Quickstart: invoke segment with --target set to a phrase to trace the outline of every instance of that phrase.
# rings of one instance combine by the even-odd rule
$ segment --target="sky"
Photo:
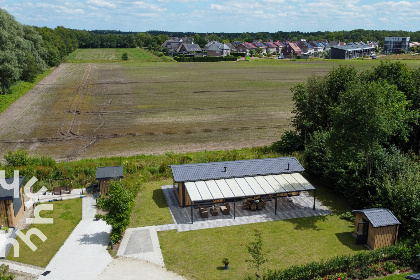
[[[360,29],[373,30],[389,30],[420,31],[420,1],[376,0],[363,1],[323,0],[243,0],[239,1],[229,0],[147,0],[140,1],[134,0],[0,0],[0,7],[12,15],[19,23],[34,26],[54,28],[58,26],[63,26],[67,28],[85,30],[115,30],[137,32],[144,32],[153,30],[179,32],[212,33],[274,32],[281,31],[299,31],[303,32],[322,31],[335,31]]]

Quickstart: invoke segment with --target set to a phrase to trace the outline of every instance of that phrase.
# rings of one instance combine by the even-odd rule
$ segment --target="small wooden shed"
[[[397,241],[399,227],[400,223],[390,210],[385,208],[371,208],[373,209],[353,210],[352,213],[356,215],[355,220],[354,234],[356,238],[356,244],[361,245],[366,245],[374,250],[387,246],[396,245]]]
[[[20,189],[18,193],[19,197],[14,197],[14,189],[7,189],[3,186],[0,185],[0,225],[10,227],[15,227],[19,220],[24,210],[24,199],[22,191],[22,186],[24,181],[24,177],[19,177],[19,181],[16,187]],[[14,177],[9,178],[5,178],[5,182],[10,185],[14,183]]]
[[[98,167],[96,173],[96,180],[98,180],[100,189],[100,196],[104,195],[108,192],[108,188],[109,182],[111,179],[116,180],[121,180],[123,177],[123,167],[121,166],[109,166],[107,167]]]

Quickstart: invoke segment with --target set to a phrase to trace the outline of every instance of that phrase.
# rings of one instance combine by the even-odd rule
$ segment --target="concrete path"
[[[30,265],[16,262],[7,260],[1,260],[0,263],[0,265],[3,264],[7,265],[12,272],[15,271],[22,273],[22,272],[31,275],[38,275],[38,276],[43,272],[44,268]]]
[[[185,278],[176,274],[172,272],[167,271],[164,267],[141,260],[129,258],[122,257],[118,257],[112,261],[112,263],[94,280],[112,280],[116,279],[133,280],[185,280]]]
[[[95,201],[92,197],[88,196],[83,198],[83,204],[82,221],[76,227],[45,269],[43,273],[38,279],[45,280],[50,279],[57,280],[64,279],[68,280],[75,279],[93,280],[111,263],[112,259],[106,249],[109,242],[109,234],[112,228],[101,220],[95,222],[94,217],[96,212],[95,207]]]

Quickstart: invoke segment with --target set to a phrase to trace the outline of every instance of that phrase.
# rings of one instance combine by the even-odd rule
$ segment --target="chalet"
[[[98,180],[100,189],[100,195],[102,196],[108,193],[109,181],[112,180],[121,180],[123,177],[123,167],[121,166],[109,166],[107,167],[98,167],[96,173],[96,180]]]
[[[320,42],[313,41],[309,43],[311,44],[311,45],[314,49],[314,53],[319,53],[324,51],[325,46]]]
[[[285,46],[285,44],[279,41],[273,43],[277,46],[277,53],[282,53],[282,50]]]
[[[398,231],[400,223],[390,210],[383,208],[371,208],[373,209],[355,210],[351,212],[356,215],[355,219],[354,234],[356,238],[356,244],[361,245],[366,245],[374,250],[387,246],[396,245],[397,241]]]
[[[4,186],[0,185],[0,222],[2,226],[15,227],[19,220],[24,210],[24,195],[23,197],[22,187],[25,177],[19,177],[19,181],[18,184],[15,184],[15,188],[18,188],[18,197],[15,197],[15,189],[8,189]],[[15,178],[11,177],[12,178],[5,178],[5,183],[11,186],[14,182]]]
[[[207,53],[208,56],[226,56],[230,54],[230,49],[226,44],[218,42],[219,41],[210,41],[204,48],[204,49]]]

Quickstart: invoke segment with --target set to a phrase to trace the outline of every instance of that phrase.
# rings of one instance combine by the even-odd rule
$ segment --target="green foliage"
[[[272,144],[272,148],[275,152],[282,153],[290,153],[303,150],[304,147],[302,139],[296,132],[297,131],[287,130],[289,131],[285,131],[283,135],[281,136],[281,140],[276,142]]]
[[[4,264],[1,264],[0,267],[0,280],[12,280],[14,279],[14,275],[13,275],[8,272],[9,270],[9,266]]]
[[[210,62],[229,61],[237,61],[237,58],[235,57],[214,57],[207,56],[203,57],[175,57],[174,59],[178,62]]]
[[[110,238],[112,242],[117,243],[122,237],[122,235],[129,224],[130,220],[130,216],[134,203],[134,197],[133,193],[126,188],[119,182],[112,181],[109,185],[108,197],[102,197],[98,199],[98,207],[103,210],[109,212],[104,215],[99,215],[96,217],[103,219],[108,224],[112,227]]]
[[[126,52],[125,51],[122,55],[122,60],[128,60],[128,53]]]
[[[251,258],[246,260],[246,261],[251,263],[253,267],[257,270],[257,274],[259,274],[259,271],[263,264],[267,262],[263,248],[263,241],[261,233],[257,230],[255,230],[255,241],[251,242],[248,244],[246,244],[247,249],[249,254],[250,254]]]
[[[6,164],[11,166],[14,167],[18,167],[25,166],[29,164],[29,154],[27,150],[23,150],[19,149],[14,152],[10,151],[6,152],[8,153],[4,156],[5,161],[6,159]]]
[[[413,269],[417,269],[418,261],[416,254],[420,252],[420,243],[413,246],[396,246],[386,247],[373,251],[369,251],[352,255],[344,255],[335,257],[328,260],[324,260],[319,262],[312,262],[304,265],[296,266],[292,266],[283,270],[269,270],[264,275],[264,280],[297,280],[324,279],[329,275],[337,275],[337,273],[342,273],[353,279],[366,279],[370,276],[375,274],[376,269],[378,269],[378,263],[392,260],[397,261],[400,266],[408,266]],[[393,269],[395,264],[389,261],[386,266]]]

